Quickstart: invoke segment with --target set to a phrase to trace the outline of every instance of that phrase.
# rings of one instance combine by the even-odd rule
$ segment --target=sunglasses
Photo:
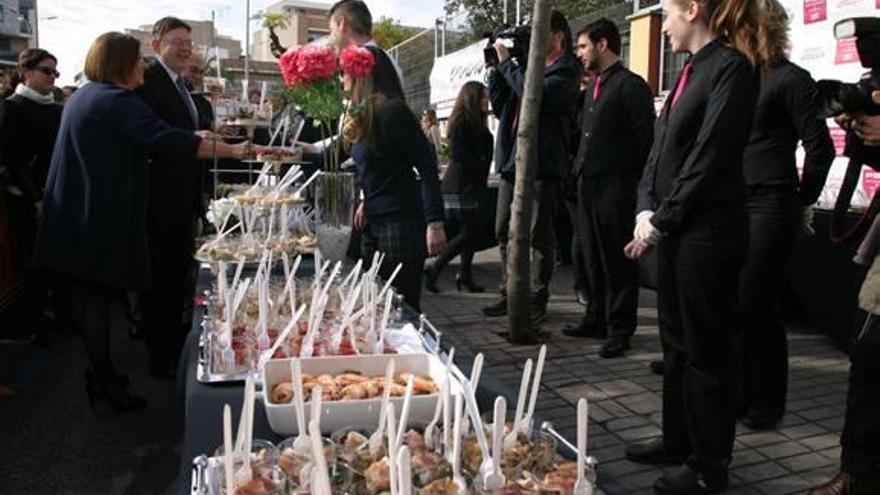
[[[37,71],[47,76],[53,76],[57,78],[61,75],[58,71],[48,67],[44,66],[38,66],[33,69],[33,70]]]

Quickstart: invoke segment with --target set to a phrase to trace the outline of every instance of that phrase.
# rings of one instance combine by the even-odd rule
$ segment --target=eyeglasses
[[[60,73],[58,71],[46,66],[36,66],[33,70],[37,71],[47,76],[54,77],[60,77]]]
[[[192,40],[186,40],[178,38],[169,39],[165,40],[168,44],[170,44],[175,47],[180,48],[191,48],[195,45]]]

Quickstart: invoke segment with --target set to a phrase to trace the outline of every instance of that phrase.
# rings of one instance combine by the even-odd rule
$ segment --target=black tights
[[[114,290],[92,285],[80,284],[74,284],[71,291],[74,306],[77,310],[78,322],[83,331],[83,336],[93,378],[96,384],[100,386],[110,382],[115,373],[110,354],[110,341],[109,336],[114,312],[120,308],[122,294]]]

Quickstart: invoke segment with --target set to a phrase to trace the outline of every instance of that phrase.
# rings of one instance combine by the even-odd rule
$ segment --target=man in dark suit
[[[638,264],[624,256],[623,248],[632,236],[639,179],[653,140],[654,109],[652,91],[642,78],[622,66],[619,58],[621,43],[617,25],[603,17],[578,32],[577,53],[586,69],[598,75],[587,89],[580,118],[581,129],[579,149],[572,167],[578,190],[577,222],[590,288],[591,300],[579,325],[566,327],[563,331],[566,335],[607,338],[598,354],[605,358],[620,357],[630,347],[629,339],[636,329],[638,298]]]
[[[153,274],[153,287],[144,297],[144,312],[146,327],[146,340],[150,356],[150,372],[158,376],[173,377],[180,348],[190,325],[187,316],[193,294],[195,267],[192,255],[194,248],[194,223],[200,208],[200,185],[199,168],[196,164],[156,155],[149,157],[148,236]],[[139,94],[158,116],[171,126],[195,131],[201,127],[199,113],[183,75],[192,53],[191,27],[178,18],[166,17],[154,23],[151,45],[156,57],[148,66],[144,74],[144,85],[137,90]]]

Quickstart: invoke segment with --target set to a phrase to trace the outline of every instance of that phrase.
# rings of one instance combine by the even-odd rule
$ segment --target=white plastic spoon
[[[400,495],[412,495],[412,480],[411,457],[409,446],[402,446],[399,450],[397,458],[397,464],[399,472],[398,476],[399,480],[399,491]]]
[[[233,468],[233,450],[232,429],[231,408],[227,403],[223,410],[223,427],[224,449],[224,475],[227,489],[227,493],[234,492],[235,482]]]
[[[299,359],[295,358],[291,361],[292,371],[292,378],[294,393],[294,403],[297,416],[298,435],[294,441],[294,450],[298,452],[305,452],[309,447],[309,443],[305,417],[304,394],[303,389],[301,363]]]
[[[399,421],[399,425],[395,439],[395,449],[401,446],[403,442],[403,438],[406,432],[413,392],[414,380],[413,375],[410,375],[407,381],[402,409]]]
[[[547,350],[546,345],[542,345],[539,354],[534,376],[528,410],[525,417],[521,423],[521,427],[525,429],[525,433],[531,437],[532,427],[533,415],[541,383],[541,378]]]
[[[479,353],[475,358],[473,362],[470,377],[470,385],[473,391],[477,391],[481,375],[484,359],[483,353]],[[469,432],[471,424],[471,420],[466,414],[464,419],[463,419],[462,434],[466,436]],[[481,421],[480,417],[472,420],[476,422]]]
[[[390,359],[386,365],[386,369],[382,401],[380,408],[379,424],[375,432],[370,436],[369,443],[370,452],[374,454],[378,453],[382,446],[384,430],[386,426],[386,420],[390,398],[391,386],[395,365],[394,359]]]
[[[454,425],[453,430],[452,467],[452,475],[453,481],[458,487],[459,493],[464,493],[467,488],[467,484],[461,473],[461,425],[463,413],[462,408],[462,394],[456,394],[454,402]]]
[[[437,422],[439,421],[443,406],[443,398],[446,393],[449,386],[449,376],[447,372],[445,381],[441,383],[440,392],[435,409],[434,415],[431,421],[425,429],[424,437],[426,446],[429,449],[434,449],[436,444],[435,439]],[[445,365],[447,371],[453,359],[455,350],[453,346],[448,353]]]
[[[523,371],[515,413],[513,420],[513,425],[511,431],[504,437],[504,448],[509,449],[515,446],[517,435],[521,428],[521,422],[525,404],[525,400],[528,394],[528,388],[533,362],[531,358],[526,361]]]
[[[330,483],[328,473],[328,468],[324,452],[321,434],[318,423],[313,419],[309,424],[309,438],[312,454],[313,463],[317,469],[317,480],[312,480],[317,482],[312,488],[316,490],[317,494],[330,495],[331,491]]]
[[[485,431],[481,424],[481,419],[479,409],[470,383],[462,382],[464,400],[469,414],[474,425],[474,429],[475,435],[482,453],[482,457],[483,461],[480,467],[480,475],[484,475],[491,464],[491,453],[486,436]]]
[[[592,495],[593,491],[592,484],[585,479],[588,420],[588,406],[587,399],[582,398],[578,400],[577,417],[577,447],[578,451],[577,466],[578,471],[576,481],[573,490],[573,495]]]
[[[322,388],[319,384],[312,389],[311,402],[310,422],[317,424],[320,432],[321,411],[322,405]]]
[[[489,491],[500,490],[504,485],[506,480],[504,475],[501,470],[502,450],[502,442],[504,434],[507,402],[503,396],[496,397],[494,408],[493,425],[492,452],[491,467],[483,479],[485,489]]]
[[[398,482],[397,475],[397,469],[394,462],[397,450],[395,445],[396,437],[396,417],[394,404],[389,404],[387,415],[387,433],[388,447],[386,456],[389,466],[389,482],[391,495],[397,495]]]

